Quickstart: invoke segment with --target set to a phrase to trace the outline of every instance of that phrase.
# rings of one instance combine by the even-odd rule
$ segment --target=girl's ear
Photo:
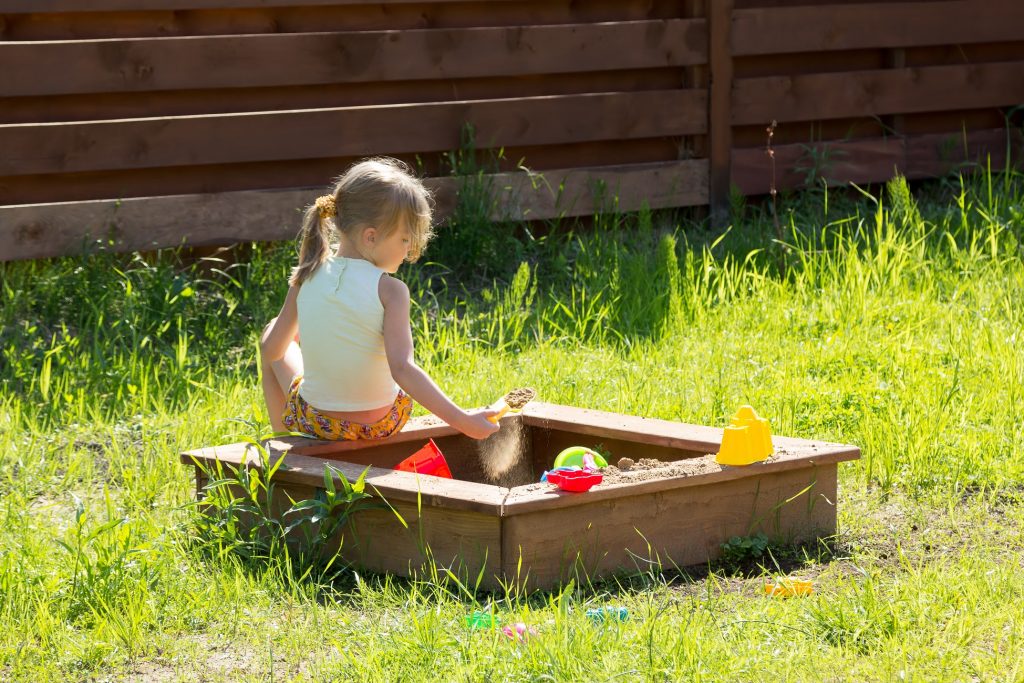
[[[374,244],[376,239],[377,233],[376,228],[372,227],[366,227],[362,233],[362,237],[364,242],[370,244]]]

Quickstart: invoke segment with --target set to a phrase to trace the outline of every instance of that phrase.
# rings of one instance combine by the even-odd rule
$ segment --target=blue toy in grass
[[[620,622],[627,621],[629,617],[629,613],[627,607],[604,606],[604,607],[588,609],[586,612],[586,616],[593,621],[597,623],[602,623],[607,620]]]

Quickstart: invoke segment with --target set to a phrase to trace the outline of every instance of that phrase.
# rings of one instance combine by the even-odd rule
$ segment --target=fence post
[[[713,0],[708,4],[709,88],[708,126],[709,148],[709,176],[710,212],[713,225],[721,227],[727,224],[729,219],[729,201],[731,178],[732,121],[732,98],[733,64],[731,44],[731,29],[734,0]]]

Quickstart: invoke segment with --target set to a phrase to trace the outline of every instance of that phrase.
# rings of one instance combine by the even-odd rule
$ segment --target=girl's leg
[[[295,376],[303,374],[303,365],[300,347],[295,342],[291,342],[282,358],[276,361],[268,362],[261,358],[262,386],[272,430],[276,432],[286,431],[282,420],[288,391]],[[273,324],[273,320],[264,331],[264,337]]]

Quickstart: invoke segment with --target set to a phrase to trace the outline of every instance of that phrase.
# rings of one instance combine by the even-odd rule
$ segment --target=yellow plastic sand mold
[[[768,582],[765,585],[765,591],[767,595],[774,597],[801,597],[813,594],[814,589],[813,582],[808,580],[784,579],[776,583]]]
[[[773,452],[769,421],[758,416],[751,406],[744,404],[730,420],[730,425],[725,427],[720,450],[717,455],[716,460],[719,464],[737,466],[747,465],[766,460]]]

